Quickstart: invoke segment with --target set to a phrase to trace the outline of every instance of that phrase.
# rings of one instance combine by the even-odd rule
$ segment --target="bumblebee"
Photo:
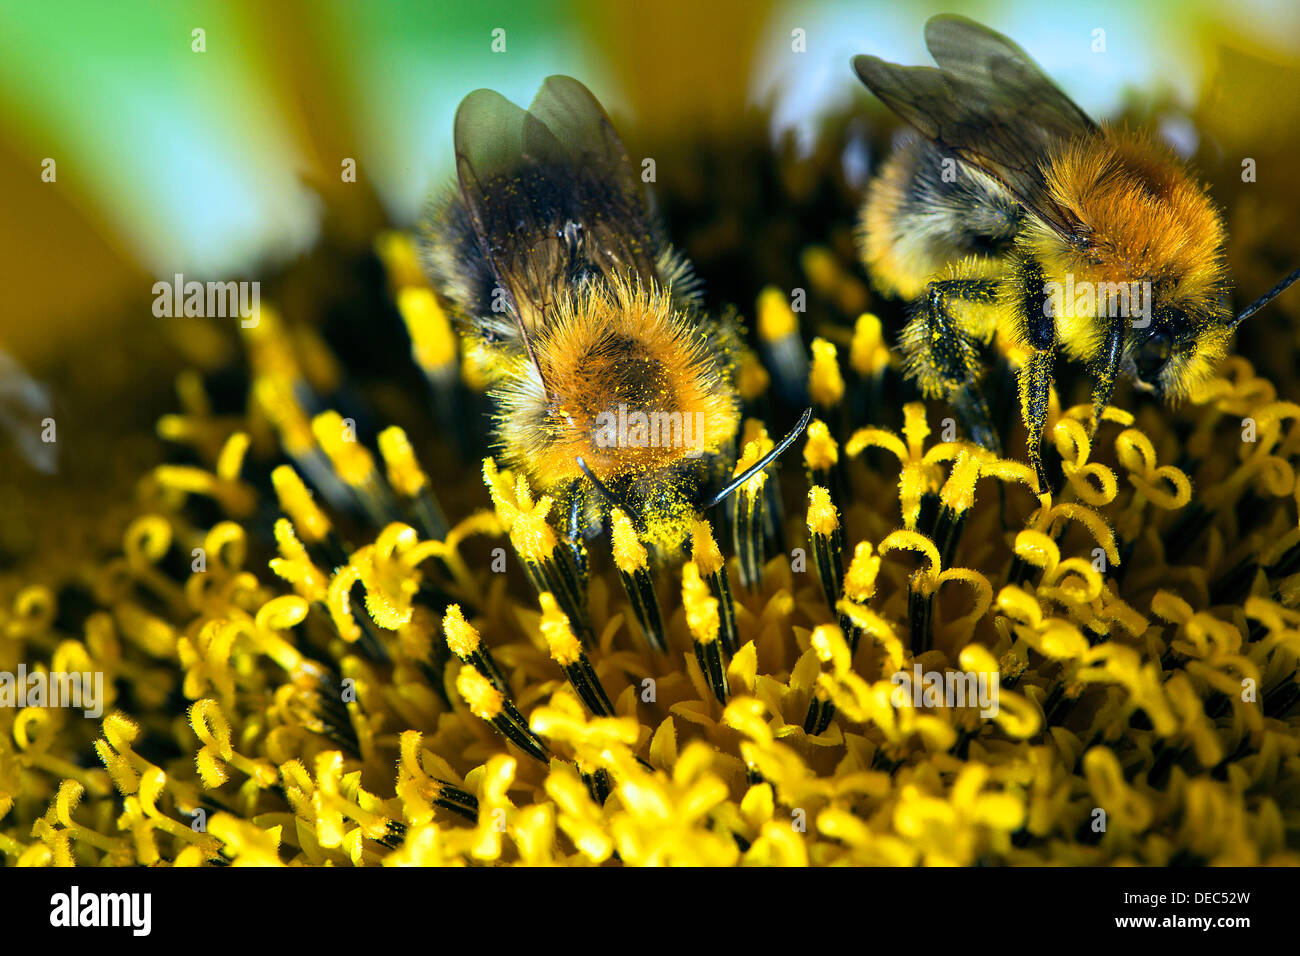
[[[987,353],[996,341],[1018,366],[1018,386],[1030,460],[1042,494],[1049,488],[1041,450],[1057,351],[1087,366],[1091,374],[1094,423],[1108,404],[1121,372],[1138,388],[1173,401],[1186,395],[1226,353],[1235,325],[1300,276],[1300,269],[1234,319],[1229,310],[1224,221],[1204,188],[1169,150],[1140,134],[1096,125],[1011,39],[966,18],[949,14],[928,20],[924,38],[937,67],[905,67],[862,54],[852,64],[863,84],[920,134],[900,147],[870,185],[857,230],[860,253],[878,291],[914,302],[914,313],[899,338],[906,373],[928,398],[950,401],[975,442],[997,452],[1001,449],[980,384]]]
[[[744,346],[735,316],[707,316],[689,262],[662,239],[647,213],[642,187],[608,115],[586,87],[568,76],[551,76],[525,111],[490,89],[471,92],[456,110],[454,137],[457,185],[433,205],[424,234],[424,257],[435,287],[460,320],[466,345],[484,359],[494,406],[496,440],[504,461],[558,500],[568,510],[570,538],[593,535],[615,505],[631,516],[642,539],[661,561],[681,555],[696,516],[727,496],[793,442],[794,432],[744,474],[731,479],[740,412],[734,377]]]

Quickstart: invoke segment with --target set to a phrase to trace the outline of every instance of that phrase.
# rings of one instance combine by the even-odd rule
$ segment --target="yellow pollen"
[[[409,287],[401,290],[397,297],[398,308],[405,322],[412,341],[412,353],[417,364],[426,371],[439,371],[454,366],[457,360],[456,339],[451,324],[432,291],[422,287]]]
[[[647,566],[648,562],[648,554],[638,537],[631,521],[623,510],[615,508],[612,513],[612,549],[616,564],[623,573],[630,574]]]
[[[583,653],[581,645],[573,633],[567,616],[561,612],[551,592],[542,592],[539,596],[542,613],[540,628],[543,636],[546,640],[552,657],[558,663],[566,666],[579,662]]]
[[[975,485],[980,472],[980,466],[978,458],[966,451],[961,451],[952,469],[950,476],[941,489],[940,498],[943,505],[953,511],[961,513],[973,507]]]
[[[702,574],[709,575],[717,573],[723,569],[725,561],[715,540],[710,523],[704,519],[696,519],[692,531],[692,560]]]
[[[831,536],[839,527],[839,517],[826,488],[821,486],[813,486],[809,493],[809,505],[807,517],[807,526],[810,532],[827,537]]]
[[[545,496],[530,511],[521,511],[515,516],[509,534],[512,543],[523,559],[540,563],[550,559],[558,543],[557,536],[546,519],[553,501],[549,496]]]
[[[456,679],[457,690],[464,699],[472,713],[486,721],[491,721],[499,715],[503,707],[504,695],[473,667],[468,665],[462,667]]]
[[[808,381],[809,392],[815,404],[824,407],[832,407],[838,404],[842,398],[845,390],[845,384],[839,367],[836,348],[834,344],[822,338],[815,338],[811,346],[813,357]]]
[[[457,604],[451,604],[446,610],[443,620],[443,629],[449,649],[459,658],[463,659],[475,653],[479,648],[481,639],[479,633],[465,620],[461,607]]]
[[[830,435],[828,427],[823,421],[815,419],[808,425],[803,453],[805,462],[808,468],[814,471],[825,471],[831,469],[838,462],[838,445]]]
[[[798,334],[798,320],[791,308],[784,293],[774,286],[767,286],[759,293],[757,308],[759,337],[770,344]]]
[[[851,367],[862,376],[874,376],[883,371],[890,363],[890,351],[884,340],[882,326],[878,317],[871,313],[863,313],[856,322],[850,349],[849,363]]]
[[[391,426],[378,435],[378,445],[385,462],[389,481],[397,493],[405,497],[414,497],[429,484],[427,477],[418,464],[411,445],[404,430],[396,426]]]
[[[329,459],[340,479],[352,487],[359,487],[368,482],[374,474],[374,461],[369,451],[356,438],[354,425],[344,419],[335,411],[330,410],[317,415],[311,422],[312,431],[321,448]]]
[[[881,558],[874,553],[870,541],[858,542],[844,581],[844,594],[850,601],[860,604],[866,603],[875,594],[877,578],[881,564]]]
[[[719,604],[701,577],[699,569],[693,560],[683,564],[682,575],[682,599],[688,626],[695,640],[702,644],[712,643],[718,639],[720,629]]]
[[[289,516],[298,532],[305,541],[315,543],[324,539],[331,530],[330,521],[314,501],[311,494],[296,471],[290,465],[281,465],[273,470],[271,478],[282,511]]]

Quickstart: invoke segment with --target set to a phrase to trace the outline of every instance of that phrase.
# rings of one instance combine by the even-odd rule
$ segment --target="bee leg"
[[[1042,439],[1048,412],[1053,376],[1053,365],[1054,349],[1036,349],[1020,371],[1020,389],[1023,414],[1028,433],[1027,446],[1028,456],[1037,478],[1039,496],[1048,493],[1050,487],[1041,452]]]
[[[916,381],[927,398],[945,398],[955,407],[968,433],[976,443],[995,452],[1000,451],[1000,442],[978,381],[982,368],[978,351],[984,337],[965,328],[949,307],[954,300],[976,305],[991,305],[996,297],[997,282],[985,279],[942,279],[931,282],[913,318],[903,332],[899,343],[906,355],[905,374]]]
[[[967,383],[956,390],[951,397],[951,402],[961,417],[974,442],[984,448],[998,455],[1002,453],[1001,440],[992,423],[992,419],[988,404],[982,391],[977,383]]]
[[[587,582],[587,554],[581,521],[585,500],[579,478],[570,487],[571,499],[567,526],[569,547],[572,557],[577,579],[582,597],[585,602]]]
[[[583,500],[581,492],[581,480],[575,480],[570,486],[570,506],[568,518],[568,537],[575,546],[582,540],[582,531],[580,524]]]
[[[1093,390],[1093,419],[1092,428],[1094,432],[1100,426],[1101,416],[1110,402],[1117,377],[1122,353],[1123,336],[1120,316],[1109,318],[1109,326],[1105,329],[1102,349],[1093,366],[1094,385]]]
[[[1058,341],[1054,314],[1044,293],[1042,270],[1033,261],[1026,261],[1021,267],[1020,297],[1022,301],[1022,344],[1031,350],[1029,357],[1019,370],[1018,382],[1023,420],[1028,432],[1027,445],[1028,456],[1035,473],[1040,497],[1050,493],[1050,485],[1042,457],[1042,440],[1049,408],[1053,377],[1053,361]]]

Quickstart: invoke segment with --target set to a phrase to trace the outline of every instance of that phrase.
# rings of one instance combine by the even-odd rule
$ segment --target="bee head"
[[[1210,376],[1216,363],[1227,354],[1231,334],[1225,298],[1219,297],[1192,302],[1182,301],[1161,303],[1158,295],[1149,319],[1145,325],[1133,322],[1124,359],[1125,370],[1137,388],[1171,402],[1186,396],[1194,386]]]

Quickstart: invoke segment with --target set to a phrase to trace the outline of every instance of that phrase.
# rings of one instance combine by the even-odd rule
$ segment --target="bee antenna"
[[[581,456],[576,456],[576,461],[579,467],[586,476],[592,483],[600,494],[604,497],[612,504],[616,506],[621,506],[621,503],[613,494],[597,477],[590,469]]]
[[[813,409],[810,407],[805,410],[792,430],[769,452],[743,473],[735,478],[711,500],[702,507],[704,511],[722,502],[756,474],[765,468],[789,447],[808,425]]]
[[[1231,321],[1229,328],[1234,329],[1260,309],[1283,292],[1291,285],[1300,279],[1300,268],[1296,268],[1270,290],[1249,305]]]

